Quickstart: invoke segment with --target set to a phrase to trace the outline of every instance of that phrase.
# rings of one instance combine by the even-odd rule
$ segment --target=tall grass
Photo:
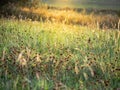
[[[101,89],[108,90],[116,89],[120,88],[120,72],[119,74],[120,68],[120,32],[116,30],[103,30],[93,29],[86,27],[82,27],[78,25],[66,25],[61,23],[41,22],[22,21],[1,19],[0,22],[0,89],[7,90],[32,90],[54,90],[52,89],[59,90],[94,90],[92,89],[103,90]]]
[[[46,21],[62,23],[72,25],[76,25],[87,26],[91,28],[110,29],[111,28],[115,29],[118,28],[118,23],[120,18],[119,15],[119,11],[105,10],[90,10],[80,9],[80,11],[76,9],[68,8],[62,8],[64,9],[52,7],[44,5],[40,7],[37,8],[33,7],[27,7],[13,4],[9,4],[5,6],[1,9],[0,14],[1,14],[0,16],[9,18],[8,17],[12,18],[11,17],[15,19],[21,19],[35,21]]]

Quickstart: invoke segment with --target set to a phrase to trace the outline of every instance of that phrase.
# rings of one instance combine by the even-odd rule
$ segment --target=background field
[[[44,2],[48,4],[49,5],[60,7],[65,7],[80,8],[86,8],[89,9],[87,8],[100,9],[107,9],[120,10],[120,1],[118,0],[45,0]]]

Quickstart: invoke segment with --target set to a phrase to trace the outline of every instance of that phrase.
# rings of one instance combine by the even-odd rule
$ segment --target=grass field
[[[1,18],[0,21],[0,90],[111,90],[115,89],[115,90],[120,88],[120,31],[116,30],[107,30],[92,28],[92,29],[86,26],[83,27],[79,25],[67,25],[63,23],[55,22],[45,22],[29,21],[10,19]]]

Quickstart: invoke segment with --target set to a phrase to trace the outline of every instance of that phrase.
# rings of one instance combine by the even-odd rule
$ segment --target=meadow
[[[1,18],[0,21],[0,90],[115,90],[120,88],[120,31],[117,29],[107,29],[91,28],[86,26],[74,25],[68,25],[63,23],[47,21],[48,22],[40,22],[36,21],[24,20],[11,19]]]
[[[117,1],[115,2],[111,0],[107,8],[105,8],[107,1],[105,2],[102,0],[98,3],[96,0],[87,2],[89,1],[85,0],[80,3],[84,5],[83,9],[77,9],[77,3],[80,1],[75,0],[76,3],[74,3],[76,7],[73,8],[69,7],[57,7],[51,6],[41,3],[37,7],[38,0],[34,0],[34,2],[25,1],[19,0],[19,2],[10,3],[6,3],[4,6],[0,6],[0,90],[119,90],[120,88],[120,18],[119,3],[116,4],[119,6],[114,7]],[[92,5],[93,4],[96,9],[90,9],[88,5]],[[98,4],[103,5],[102,9],[99,8]],[[107,9],[109,6],[114,10]],[[89,8],[85,10],[85,4],[87,4],[86,8]],[[56,1],[56,5],[60,0]],[[56,0],[52,0],[47,3],[51,2]],[[67,0],[62,0],[67,3]]]

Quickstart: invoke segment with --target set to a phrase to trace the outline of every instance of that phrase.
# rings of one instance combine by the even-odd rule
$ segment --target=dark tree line
[[[19,1],[27,1],[25,0],[0,0],[0,6],[2,6],[9,3],[15,3]]]
[[[9,3],[25,3],[23,4],[30,2],[35,2],[40,0],[0,0],[0,6],[2,6]]]
[[[5,5],[9,3],[16,3],[26,5],[30,4],[28,5],[34,6],[42,3],[44,0],[0,0],[0,7]]]

